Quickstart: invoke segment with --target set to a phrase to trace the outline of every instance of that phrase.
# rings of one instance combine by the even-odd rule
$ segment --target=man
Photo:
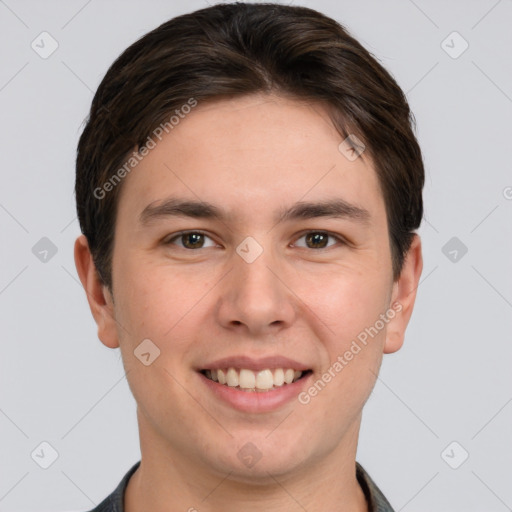
[[[273,4],[220,4],[172,19],[137,41],[115,61],[99,87],[77,151],[76,200],[82,232],[75,245],[75,262],[103,343],[110,348],[120,348],[130,388],[136,400],[142,458],[95,511],[298,511],[381,512],[393,509],[366,471],[355,461],[362,409],[374,386],[384,353],[393,353],[402,346],[422,268],[421,245],[416,231],[421,221],[424,172],[420,149],[412,130],[412,116],[401,89],[375,59],[335,21],[311,9]]]

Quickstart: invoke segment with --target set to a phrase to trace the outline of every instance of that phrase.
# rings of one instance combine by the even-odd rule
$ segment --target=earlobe
[[[85,291],[91,312],[98,327],[98,337],[104,345],[110,348],[115,348],[119,347],[112,297],[108,288],[104,285],[99,276],[90,251],[87,239],[84,235],[80,235],[75,242],[74,251],[75,264],[80,280]]]
[[[387,327],[386,338],[384,349],[384,353],[392,353],[398,351],[403,345],[406,329],[412,314],[416,296],[416,293],[423,266],[421,243],[419,235],[415,234],[409,250],[406,256],[400,276],[393,286],[391,306],[396,312],[395,316],[389,323]]]

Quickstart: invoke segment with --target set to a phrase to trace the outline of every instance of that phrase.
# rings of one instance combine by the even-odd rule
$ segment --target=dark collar
[[[356,461],[356,473],[357,479],[367,499],[369,512],[394,512],[390,504],[378,487],[368,474],[360,464]]]

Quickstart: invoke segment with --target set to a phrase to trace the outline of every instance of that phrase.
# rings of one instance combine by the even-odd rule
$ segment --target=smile
[[[280,388],[283,386],[291,384],[297,381],[307,374],[312,372],[310,370],[302,371],[291,368],[283,368],[265,369],[258,371],[243,368],[239,369],[231,367],[223,369],[210,369],[200,371],[206,378],[223,385],[240,390],[248,392],[265,392]]]

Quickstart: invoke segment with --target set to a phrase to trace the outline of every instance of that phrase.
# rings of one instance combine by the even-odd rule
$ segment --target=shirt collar
[[[360,464],[356,461],[356,473],[357,479],[367,499],[369,512],[394,512],[390,504],[378,487],[368,474]]]

